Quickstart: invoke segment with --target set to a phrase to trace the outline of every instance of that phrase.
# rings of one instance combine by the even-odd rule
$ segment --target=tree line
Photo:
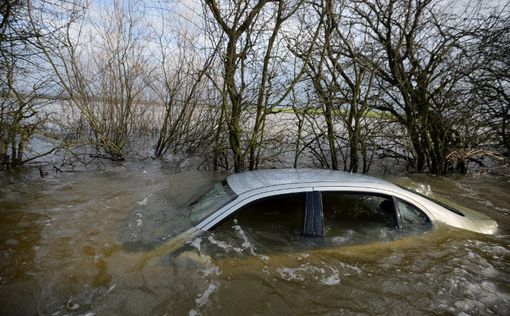
[[[367,173],[378,158],[402,160],[410,171],[435,173],[466,172],[469,164],[483,165],[487,159],[503,160],[510,152],[510,20],[508,3],[488,7],[479,2],[449,2],[429,0],[203,0],[175,2],[114,0],[106,4],[77,0],[6,0],[0,6],[0,169],[14,169],[43,156],[57,152],[63,157],[61,164],[87,163],[90,159],[122,160],[142,155],[161,158],[177,155],[200,155],[210,168],[240,171],[281,164],[296,167],[305,160],[319,167]],[[33,149],[36,139],[51,140],[52,147],[38,152]]]

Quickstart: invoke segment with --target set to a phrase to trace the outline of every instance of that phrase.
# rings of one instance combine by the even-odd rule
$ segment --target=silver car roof
[[[268,169],[262,170],[251,171],[230,175],[227,179],[227,183],[236,194],[242,194],[250,191],[274,186],[311,183],[331,184],[336,183],[347,183],[351,184],[360,183],[369,183],[393,187],[395,186],[389,182],[376,178],[364,175],[333,170],[315,169]]]

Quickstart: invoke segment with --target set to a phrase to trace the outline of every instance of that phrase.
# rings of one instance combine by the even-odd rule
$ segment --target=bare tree
[[[215,0],[204,0],[214,20],[226,38],[226,46],[223,51],[223,81],[225,89],[218,89],[225,92],[227,97],[223,101],[223,110],[228,128],[229,147],[232,151],[235,172],[243,170],[248,159],[248,169],[257,169],[262,154],[266,117],[274,112],[274,109],[286,101],[291,91],[292,86],[297,82],[304,72],[304,68],[300,68],[291,75],[284,73],[286,58],[290,52],[283,50],[285,45],[283,28],[303,5],[304,1],[265,0],[253,1],[233,1],[219,2]],[[245,126],[252,120],[251,130],[244,142],[242,136],[244,132],[240,122],[245,119]],[[248,116],[252,108],[255,112],[253,119]],[[218,88],[224,87],[222,84],[217,84]]]
[[[484,25],[480,28],[476,34],[476,41],[473,49],[473,55],[470,61],[479,65],[473,72],[469,73],[469,79],[472,89],[469,94],[471,103],[478,105],[480,118],[484,125],[489,127],[495,135],[495,143],[501,145],[510,154],[510,37],[510,19],[508,5],[501,10],[493,11],[484,19]]]
[[[157,103],[162,106],[161,115],[161,123],[158,127],[158,134],[154,151],[155,157],[163,157],[169,152],[174,154],[185,153],[192,153],[198,150],[207,155],[211,152],[210,143],[213,139],[214,129],[216,125],[219,108],[214,106],[218,101],[218,94],[216,90],[207,80],[207,72],[212,72],[218,51],[215,46],[219,45],[217,39],[212,41],[214,46],[210,51],[203,48],[202,27],[197,25],[185,18],[176,19],[174,15],[168,16],[162,15],[161,19],[151,25],[155,32],[158,51],[153,57],[159,64],[151,81],[146,84],[155,95]],[[179,11],[179,4],[174,4],[173,11]],[[196,14],[197,20],[200,15]]]
[[[413,0],[399,1],[394,0],[376,1],[361,0],[352,2],[352,9],[357,26],[372,36],[371,45],[378,47],[381,56],[375,59],[362,53],[358,56],[373,64],[382,83],[382,88],[388,92],[377,108],[391,113],[405,128],[411,141],[415,157],[414,164],[415,170],[422,171],[426,168],[435,174],[448,171],[447,153],[457,146],[454,109],[458,107],[456,97],[459,85],[465,76],[462,60],[464,56],[463,43],[469,33],[453,15],[442,12],[437,1],[428,0],[422,1]]]
[[[38,91],[44,91],[48,83],[43,79],[24,89],[18,88],[21,84],[16,81],[16,65],[13,60],[4,55],[3,64],[2,78],[0,82],[1,91],[0,102],[0,170],[10,169],[14,169],[28,162],[49,154],[57,148],[53,148],[43,153],[27,153],[27,147],[30,141],[36,134],[41,132],[48,118],[48,114],[41,110],[47,102],[38,98]]]
[[[139,106],[143,99],[146,80],[151,68],[147,60],[144,43],[148,36],[143,21],[143,6],[135,2],[124,3],[114,0],[112,9],[106,12],[109,18],[98,21],[90,21],[86,19],[87,8],[78,2],[70,4],[66,23],[58,29],[50,42],[37,38],[38,43],[51,67],[70,104],[78,108],[81,116],[87,124],[85,132],[90,132],[92,144],[96,149],[95,156],[116,161],[124,160],[126,146],[143,117],[143,109]],[[31,20],[34,27],[37,20],[32,11]],[[48,29],[56,29],[54,25],[49,23],[45,25]],[[92,26],[92,32],[87,28]]]
[[[7,0],[0,5],[1,20],[0,25],[0,169],[14,169],[28,162],[53,152],[56,148],[40,153],[29,152],[29,142],[36,134],[41,133],[47,118],[48,114],[41,110],[46,103],[37,96],[47,91],[49,86],[48,79],[43,73],[39,74],[38,53],[37,47],[33,43],[35,38],[41,36],[50,36],[46,34],[41,34],[39,29],[33,29],[28,26],[27,13],[31,2]],[[33,72],[39,75],[29,75]]]
[[[338,153],[342,156],[344,170],[357,172],[361,158],[363,162],[362,170],[367,173],[374,149],[369,146],[371,142],[368,136],[373,125],[367,117],[378,96],[377,92],[373,90],[375,69],[363,59],[358,58],[359,52],[364,52],[368,57],[370,53],[370,47],[365,44],[365,34],[354,29],[354,24],[348,19],[343,19],[345,4],[339,1],[325,0],[316,3],[315,8],[323,21],[323,27],[315,50],[311,58],[307,62],[307,76],[317,98],[318,104],[326,125],[326,130],[320,133],[327,137],[330,166],[333,169],[340,169]],[[315,137],[316,142],[321,138]]]

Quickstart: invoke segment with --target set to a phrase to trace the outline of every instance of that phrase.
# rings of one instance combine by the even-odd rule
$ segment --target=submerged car
[[[231,175],[224,181],[215,185],[207,194],[191,205],[190,214],[194,227],[181,235],[181,239],[200,232],[213,230],[224,222],[245,212],[251,213],[253,219],[263,215],[264,207],[253,208],[252,205],[269,200],[265,207],[277,199],[279,209],[289,209],[282,216],[276,217],[278,222],[287,223],[292,227],[297,227],[299,235],[320,237],[337,236],[342,229],[348,229],[352,224],[367,230],[371,228],[404,231],[413,229],[428,230],[439,224],[443,224],[484,234],[494,234],[497,229],[497,223],[483,214],[463,207],[454,208],[431,198],[406,189],[381,179],[364,175],[328,170],[302,169],[272,169],[246,172]],[[280,230],[282,226],[272,228]]]

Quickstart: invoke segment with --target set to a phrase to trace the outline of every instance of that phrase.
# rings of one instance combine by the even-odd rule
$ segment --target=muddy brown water
[[[416,236],[335,247],[315,245],[307,239],[298,237],[285,240],[275,249],[267,237],[245,223],[229,222],[216,231],[193,238],[187,245],[173,252],[168,250],[169,237],[190,225],[185,208],[225,174],[191,171],[180,173],[157,162],[149,164],[119,166],[106,171],[47,176],[42,179],[2,175],[0,194],[0,315],[228,315],[251,314],[267,315],[306,314],[360,315],[389,314],[510,315],[510,177],[476,176],[450,178],[421,175],[409,176],[417,188],[438,193],[458,203],[478,210],[498,221],[500,229],[496,235],[488,236],[442,226]]]

